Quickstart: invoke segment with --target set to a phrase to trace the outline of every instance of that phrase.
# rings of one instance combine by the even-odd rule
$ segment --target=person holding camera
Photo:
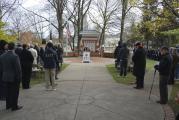
[[[172,59],[170,53],[169,55],[169,51],[168,47],[164,47],[166,46],[162,47],[160,50],[161,56],[159,63],[159,65],[155,65],[154,68],[159,71],[159,84],[160,96],[160,100],[156,102],[162,104],[167,104],[168,100],[168,88],[167,86],[169,79],[171,71],[172,63]]]

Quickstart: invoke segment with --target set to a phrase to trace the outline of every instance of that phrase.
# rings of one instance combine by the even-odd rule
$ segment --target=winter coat
[[[161,58],[159,64],[159,74],[165,76],[169,76],[171,71],[172,63],[172,59],[170,54],[168,53],[166,54],[161,56]]]
[[[129,49],[126,47],[122,47],[119,52],[119,56],[120,60],[128,60],[129,56]]]
[[[56,68],[57,65],[56,64],[58,60],[57,54],[55,50],[52,48],[48,48],[48,46],[45,50],[44,56],[43,59],[44,64],[44,68],[48,69],[52,69]]]
[[[20,56],[20,59],[22,67],[25,67],[32,68],[32,63],[33,65],[34,58],[32,54],[29,50],[25,49],[23,49]]]
[[[136,76],[144,76],[145,75],[146,61],[146,54],[145,50],[141,47],[139,47],[134,53],[133,57],[132,58],[134,65],[133,70],[133,74]]]
[[[22,78],[22,73],[21,69],[20,62],[18,55],[16,54],[12,51],[9,51],[0,56],[0,72],[2,76],[2,81],[7,82],[20,82]]]

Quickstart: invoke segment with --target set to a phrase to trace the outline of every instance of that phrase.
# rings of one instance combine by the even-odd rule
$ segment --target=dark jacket
[[[43,59],[44,63],[44,68],[51,69],[56,68],[56,64],[58,60],[57,54],[55,50],[52,48],[48,48],[48,46],[45,50],[45,51]]]
[[[18,47],[15,49],[15,53],[20,57],[21,53],[23,49],[22,47]]]
[[[172,59],[169,53],[167,54],[166,54],[162,56],[161,57],[159,64],[159,73],[160,75],[169,76],[171,71],[172,63]]]
[[[132,59],[134,63],[133,74],[136,76],[144,76],[145,75],[146,61],[146,54],[145,50],[141,47],[137,49],[134,54],[132,58]]]
[[[20,59],[22,67],[26,66],[29,67],[27,66],[31,67],[32,67],[32,66],[34,59],[34,58],[30,51],[26,49],[23,49],[20,56]]]
[[[120,60],[128,60],[129,54],[129,49],[127,47],[123,47],[120,49],[119,56]]]
[[[63,49],[61,48],[57,48],[57,54],[59,62],[59,63],[63,63]]]
[[[9,51],[0,56],[0,72],[2,75],[2,81],[7,82],[20,82],[22,77],[20,62],[18,55],[16,54],[12,51]]]
[[[118,45],[115,50],[114,53],[114,58],[118,58],[121,47],[121,46]]]

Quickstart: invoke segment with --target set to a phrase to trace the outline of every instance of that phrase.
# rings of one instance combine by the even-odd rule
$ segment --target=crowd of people
[[[51,40],[47,43],[45,47],[38,47],[37,45],[23,44],[24,45],[18,44],[16,45],[12,42],[8,43],[4,40],[0,40],[0,100],[6,100],[6,109],[10,109],[13,111],[21,109],[23,107],[18,105],[18,100],[20,84],[22,81],[22,88],[25,89],[29,89],[30,87],[30,83],[32,72],[33,69],[39,66],[43,66],[45,72],[46,90],[56,90],[55,88],[56,84],[55,83],[55,79],[58,79],[57,75],[60,70],[61,67],[63,62],[63,49],[59,46],[61,45],[54,45]]]
[[[159,61],[160,54],[160,50],[158,49],[151,49],[147,50],[147,58],[154,60]]]
[[[115,63],[116,63],[115,67],[116,66],[120,72],[120,76],[124,75],[125,77],[127,74],[127,68],[130,66],[126,64],[130,63],[127,61],[132,61],[129,59],[132,59],[133,69],[133,74],[136,78],[136,83],[135,81],[136,86],[133,88],[138,89],[143,89],[144,87],[144,78],[146,70],[146,58],[152,59],[158,61],[158,64],[154,65],[155,71],[158,71],[159,73],[159,84],[160,100],[156,102],[160,104],[167,104],[168,102],[168,85],[172,85],[175,84],[176,69],[177,65],[179,62],[179,57],[177,54],[177,49],[173,48],[174,49],[171,49],[165,46],[162,47],[157,50],[148,50],[144,49],[143,44],[140,42],[136,42],[132,51],[132,57],[128,57],[130,56],[130,50],[126,47],[126,43],[120,44],[122,43],[119,43],[115,50],[114,55],[114,56],[116,59]],[[179,100],[179,93],[176,98],[177,103]],[[177,116],[177,120],[179,119],[179,116]]]

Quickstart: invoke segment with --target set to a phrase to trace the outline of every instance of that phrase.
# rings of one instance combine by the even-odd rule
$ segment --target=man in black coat
[[[136,77],[136,87],[133,88],[140,89],[144,88],[144,79],[146,64],[146,53],[141,43],[139,42],[138,41],[135,45],[136,47],[136,51],[135,51],[133,56],[132,59],[134,63],[133,73]]]
[[[161,56],[160,60],[159,65],[155,65],[155,70],[156,68],[159,72],[159,83],[160,97],[160,101],[157,101],[157,103],[163,104],[167,104],[168,100],[168,90],[167,86],[169,79],[171,71],[172,63],[172,59],[170,53],[169,55],[169,50],[168,48],[164,46],[165,47],[162,47],[160,51],[161,55]]]
[[[6,109],[10,109],[10,107],[12,111],[18,110],[22,108],[22,106],[18,106],[19,87],[20,86],[21,76],[21,69],[20,62],[19,58],[17,54],[15,54],[14,49],[14,43],[9,43],[8,46],[8,51],[2,55],[0,57],[0,74],[2,74],[2,79],[7,85],[7,90],[6,105]]]
[[[25,44],[23,44],[23,49],[21,53],[20,58],[22,70],[22,88],[25,89],[29,89],[30,87],[30,82],[32,71],[32,67],[34,59],[34,58],[31,53],[28,49],[28,46]]]

